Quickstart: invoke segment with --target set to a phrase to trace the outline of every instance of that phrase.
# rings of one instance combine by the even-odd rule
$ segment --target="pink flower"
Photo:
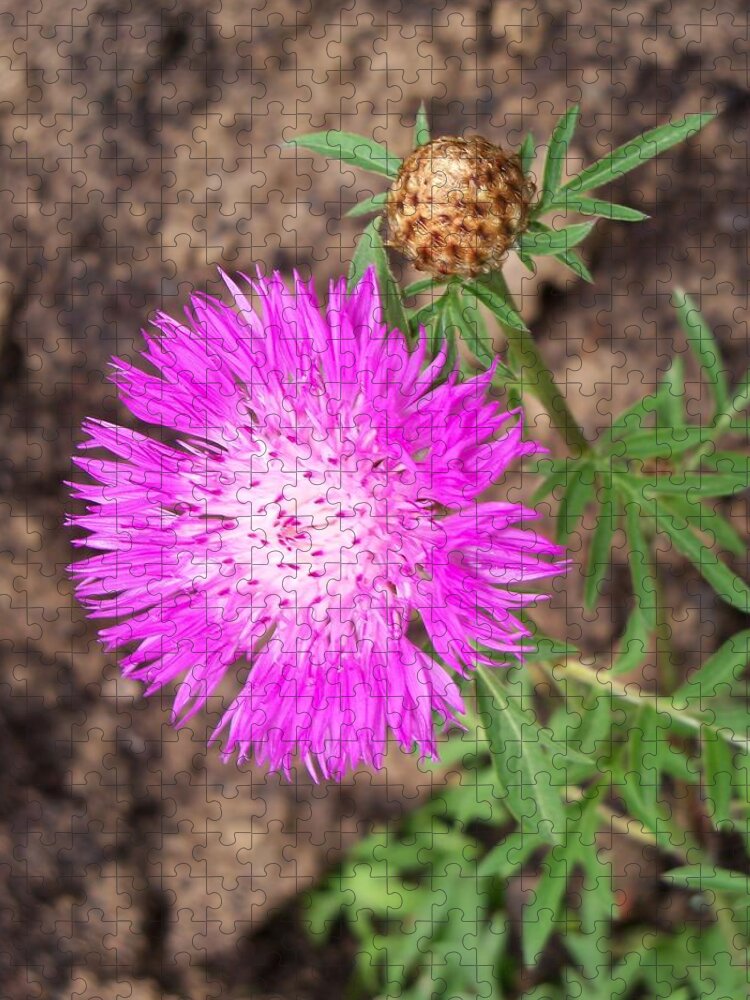
[[[136,417],[180,436],[174,445],[101,420],[86,421],[84,450],[105,449],[109,457],[75,459],[94,482],[75,485],[75,495],[87,502],[87,512],[69,520],[90,533],[77,543],[96,553],[72,566],[78,596],[92,618],[115,619],[99,633],[108,650],[126,649],[120,664],[125,675],[147,683],[146,694],[178,680],[173,717],[184,722],[200,709],[240,657],[251,661],[247,679],[218,726],[226,758],[237,752],[288,774],[297,753],[314,777],[340,777],[350,766],[381,766],[390,729],[403,748],[435,756],[434,715],[453,722],[465,709],[450,669],[461,675],[486,659],[477,646],[517,656],[525,648],[528,632],[513,614],[535,598],[516,588],[560,571],[559,549],[522,525],[537,515],[516,504],[478,500],[513,460],[539,449],[522,441],[520,421],[487,398],[492,372],[461,382],[455,369],[438,385],[444,354],[425,367],[425,335],[411,352],[401,332],[385,329],[373,272],[368,272],[350,295],[343,280],[332,286],[324,317],[311,287],[298,279],[290,292],[277,275],[251,283],[261,305],[257,312],[244,291],[224,275],[237,309],[208,296],[193,295],[183,324],[161,313],[143,354],[156,375],[115,359],[115,378],[122,400]],[[420,618],[437,656],[426,655],[409,633]]]

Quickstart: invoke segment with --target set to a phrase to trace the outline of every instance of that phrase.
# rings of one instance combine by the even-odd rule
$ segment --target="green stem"
[[[574,458],[587,454],[591,449],[579,424],[571,412],[550,371],[541,356],[532,335],[528,330],[513,327],[503,324],[509,348],[519,368],[519,381],[522,387],[527,387],[544,406],[552,421],[552,426],[559,430]],[[493,280],[507,302],[518,312],[515,302],[504,278],[500,272],[493,274]]]

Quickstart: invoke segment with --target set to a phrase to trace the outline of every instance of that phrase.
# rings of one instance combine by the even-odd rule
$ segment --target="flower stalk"
[[[590,447],[578,422],[573,415],[540,352],[530,331],[521,323],[513,324],[501,320],[508,346],[512,367],[517,373],[521,389],[527,389],[541,402],[552,421],[552,426],[559,431],[574,458],[582,457],[590,451]],[[492,277],[492,282],[508,304],[518,314],[513,297],[502,273],[498,271]]]

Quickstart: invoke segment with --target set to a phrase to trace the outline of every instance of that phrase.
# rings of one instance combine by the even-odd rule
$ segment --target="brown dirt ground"
[[[427,101],[435,134],[477,130],[513,148],[529,127],[542,139],[569,102],[582,101],[584,114],[572,154],[583,163],[650,126],[695,111],[720,108],[721,118],[701,134],[615,185],[613,200],[644,208],[652,218],[638,227],[600,223],[585,252],[596,283],[588,288],[547,265],[533,281],[509,269],[533,329],[589,434],[653,384],[674,353],[686,347],[668,305],[675,283],[698,295],[737,376],[748,364],[747,12],[742,0],[610,3],[603,0],[459,3],[256,0],[125,2],[38,0],[0,14],[0,377],[2,436],[0,443],[0,655],[0,998],[284,998],[341,995],[351,947],[343,940],[314,956],[288,903],[376,818],[397,815],[427,789],[428,779],[396,754],[383,775],[360,774],[339,786],[290,785],[250,767],[226,767],[204,744],[210,714],[179,735],[168,724],[168,698],[143,701],[101,649],[73,599],[65,568],[72,554],[63,522],[70,458],[84,415],[123,418],[104,373],[110,354],[133,352],[146,317],[155,307],[177,311],[192,288],[217,290],[216,267],[314,271],[320,289],[347,266],[359,225],[341,218],[346,207],[381,185],[281,146],[294,133],[337,127],[372,135],[404,155],[419,101]],[[711,650],[738,622],[679,558],[666,554],[674,570],[665,593],[677,622],[674,643],[684,668]],[[607,657],[627,612],[625,553],[620,549],[602,607],[589,619],[581,610],[582,577],[574,572],[544,619],[545,627]],[[700,388],[692,368],[693,407],[701,407]],[[535,433],[555,445],[540,416]],[[735,501],[738,524],[747,519],[744,501]]]

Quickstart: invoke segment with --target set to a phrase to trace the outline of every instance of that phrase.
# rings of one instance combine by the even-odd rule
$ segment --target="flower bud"
[[[416,269],[436,275],[458,275],[470,277],[499,268],[517,237],[527,225],[530,202],[535,192],[533,184],[524,176],[519,159],[480,136],[466,138],[445,136],[416,148],[405,160],[387,198],[388,243],[413,262]]]

